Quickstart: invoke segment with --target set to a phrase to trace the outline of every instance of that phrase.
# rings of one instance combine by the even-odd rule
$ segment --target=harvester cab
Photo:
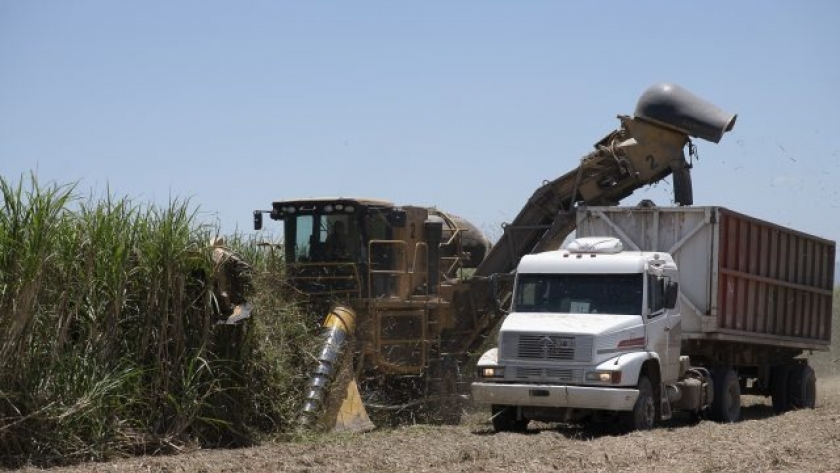
[[[273,202],[271,211],[254,211],[255,229],[261,229],[263,214],[268,213],[271,219],[284,221],[283,241],[288,283],[298,292],[316,299],[346,303],[366,299],[389,299],[406,300],[414,296],[436,294],[442,281],[458,277],[460,269],[477,267],[489,248],[489,241],[473,226],[459,218],[435,209],[409,206],[399,207],[390,202],[371,199],[323,198]]]
[[[361,297],[366,288],[362,276],[368,263],[366,243],[372,240],[384,240],[393,238],[393,223],[399,224],[400,217],[390,202],[359,199],[310,199],[273,202],[270,219],[283,221],[284,256],[289,285],[300,293],[312,296],[323,296],[328,299],[344,299]],[[255,211],[255,228],[262,228],[262,211]],[[377,254],[380,263],[387,264],[384,254]]]

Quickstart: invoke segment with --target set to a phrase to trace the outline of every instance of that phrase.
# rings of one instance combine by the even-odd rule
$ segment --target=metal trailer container
[[[680,267],[680,308],[682,316],[683,354],[704,359],[709,363],[759,368],[782,362],[809,350],[827,350],[831,340],[832,297],[835,255],[835,242],[741,214],[722,207],[591,207],[579,209],[577,213],[577,236],[613,236],[620,239],[627,250],[669,252]]]

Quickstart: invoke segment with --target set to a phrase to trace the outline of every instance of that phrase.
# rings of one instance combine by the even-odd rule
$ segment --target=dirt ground
[[[622,434],[587,431],[559,425],[531,425],[527,434],[493,433],[488,413],[480,411],[469,415],[462,425],[441,427],[416,425],[352,435],[329,435],[303,441],[270,443],[247,449],[193,451],[171,456],[129,458],[106,463],[92,463],[46,470],[52,472],[178,473],[297,472],[406,472],[631,471],[703,472],[722,471],[775,471],[840,472],[840,378],[818,381],[818,406],[815,410],[798,411],[774,416],[768,400],[758,397],[744,397],[743,422],[726,425],[706,421],[694,425],[678,421],[651,431]],[[26,468],[20,471],[28,473],[45,470]]]

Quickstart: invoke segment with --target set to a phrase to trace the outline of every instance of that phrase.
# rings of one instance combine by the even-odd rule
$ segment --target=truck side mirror
[[[666,288],[666,295],[665,306],[669,309],[673,309],[676,305],[678,297],[679,291],[679,286],[677,282],[668,282]]]
[[[263,216],[261,211],[254,211],[253,216],[254,231],[255,230],[261,230],[263,226]]]

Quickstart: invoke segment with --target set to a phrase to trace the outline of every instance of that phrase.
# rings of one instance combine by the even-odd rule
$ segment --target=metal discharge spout
[[[723,111],[709,102],[674,84],[662,83],[648,88],[638,100],[634,116],[618,115],[622,126],[594,144],[595,150],[582,157],[578,167],[538,188],[510,224],[505,227],[505,232],[473,274],[477,284],[483,283],[478,279],[512,272],[524,254],[560,248],[563,239],[575,229],[575,209],[580,205],[601,206],[615,205],[638,189],[656,183],[673,174],[675,201],[678,205],[692,205],[693,197],[691,187],[690,164],[686,159],[684,149],[692,137],[718,143],[723,135],[733,129],[737,115]]]
[[[639,98],[634,114],[636,118],[640,118],[691,136],[715,143],[719,143],[725,133],[733,129],[737,116],[721,109],[681,87],[671,83],[661,83],[649,87]]]

